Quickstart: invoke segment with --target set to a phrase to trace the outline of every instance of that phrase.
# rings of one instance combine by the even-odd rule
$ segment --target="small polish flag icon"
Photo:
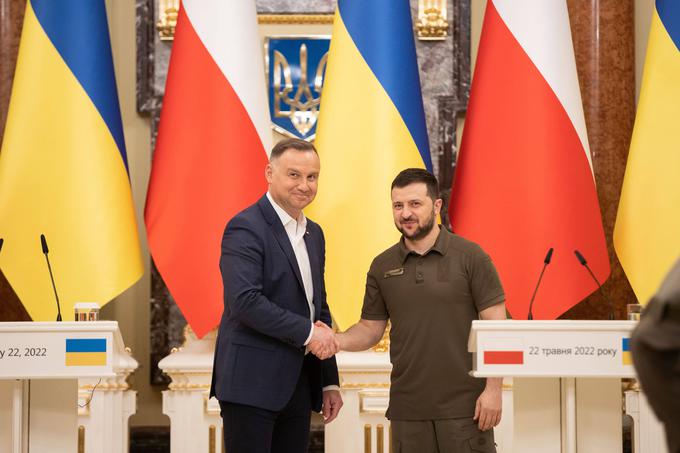
[[[520,365],[524,364],[524,348],[521,339],[513,338],[498,338],[486,341],[483,353],[483,363],[487,365]]]
[[[520,364],[520,365],[524,363],[524,351],[507,351],[484,351],[484,364],[494,365],[495,364]]]

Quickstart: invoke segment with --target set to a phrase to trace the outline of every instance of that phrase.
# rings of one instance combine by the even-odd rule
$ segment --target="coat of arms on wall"
[[[266,66],[270,113],[273,128],[278,132],[285,135],[311,141],[315,136],[325,70],[330,42],[330,38],[321,36],[305,37],[268,37],[265,41]]]

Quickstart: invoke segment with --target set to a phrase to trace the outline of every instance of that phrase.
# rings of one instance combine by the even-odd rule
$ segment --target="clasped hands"
[[[322,360],[328,359],[340,351],[340,344],[334,333],[330,327],[321,321],[317,321],[314,325],[311,341],[308,344],[308,348],[310,352]]]

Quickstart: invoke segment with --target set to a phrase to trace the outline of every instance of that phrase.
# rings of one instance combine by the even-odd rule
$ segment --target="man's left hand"
[[[323,392],[322,413],[326,424],[331,422],[336,418],[343,404],[342,398],[338,390],[328,390]]]
[[[502,407],[502,390],[501,386],[487,386],[476,401],[474,420],[478,420],[478,425],[480,430],[485,431],[490,429],[498,425],[501,419]]]

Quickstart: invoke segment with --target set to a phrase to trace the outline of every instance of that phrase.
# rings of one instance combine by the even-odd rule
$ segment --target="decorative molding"
[[[274,24],[290,24],[295,25],[299,24],[312,25],[333,25],[334,14],[276,14],[266,13],[264,14],[258,14],[258,23],[263,25]],[[155,28],[161,41],[173,41],[178,17],[179,7],[179,0],[159,0],[159,4],[158,19],[155,24]],[[428,30],[435,30],[437,25],[433,22],[427,22],[428,26]],[[443,35],[446,36],[446,30]]]
[[[312,25],[333,25],[334,14],[258,14],[258,23],[262,25],[277,24],[282,24],[295,25],[299,24]]]
[[[210,389],[210,384],[188,383],[184,382],[176,383],[174,381],[167,386],[170,391],[205,391]],[[174,378],[176,376],[170,375]]]
[[[386,382],[359,383],[348,383],[342,382],[340,386],[342,390],[343,389],[390,389],[390,383]]]
[[[376,453],[384,453],[384,427],[381,423],[376,426]],[[391,452],[391,448],[390,446],[390,450]]]
[[[364,453],[372,453],[372,441],[371,437],[372,426],[369,424],[365,424],[364,429]]]
[[[384,415],[388,407],[387,406],[389,402],[389,393],[388,389],[378,391],[374,390],[364,391],[360,390],[358,393],[359,401],[359,414],[377,414]]]
[[[179,12],[179,0],[159,0],[159,18],[156,24],[156,28],[158,31],[160,40],[165,41],[169,41],[173,40]]]
[[[378,344],[373,347],[373,351],[378,352],[389,352],[390,346],[390,336],[391,324],[389,321],[381,339]]]
[[[629,379],[622,379],[622,390],[623,392],[630,391],[640,392],[641,388],[639,383],[637,379],[631,378]]]
[[[77,452],[80,453],[85,453],[85,428],[82,424],[78,427],[77,442]]]
[[[107,382],[96,385],[88,384],[79,386],[79,391],[84,392],[89,394],[92,390],[96,388],[96,391],[108,392],[115,391],[124,391],[130,389],[130,385],[126,382],[117,382],[105,383]]]
[[[209,427],[208,438],[208,446],[209,444],[208,451],[210,453],[216,453],[216,426],[214,425],[210,425]]]
[[[426,41],[436,41],[445,40],[448,35],[449,23],[447,19],[447,0],[419,0],[418,5],[418,15],[415,25],[418,39]]]

